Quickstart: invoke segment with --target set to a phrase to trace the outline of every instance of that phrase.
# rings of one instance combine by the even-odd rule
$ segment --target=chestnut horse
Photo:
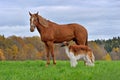
[[[73,40],[77,45],[81,44],[82,45],[88,45],[87,41],[88,37],[88,34],[86,29],[82,26],[78,24],[72,23],[74,24],[65,24],[61,25],[50,21],[48,20],[47,20],[39,15],[38,16],[38,12],[34,14],[31,14],[29,11],[30,19],[30,31],[33,32],[36,27],[41,36],[41,40],[45,43],[47,53],[46,57],[47,55],[47,63],[46,65],[50,64],[50,53],[51,53],[53,60],[53,64],[57,64],[56,63],[54,55],[54,43],[61,43],[61,42]]]

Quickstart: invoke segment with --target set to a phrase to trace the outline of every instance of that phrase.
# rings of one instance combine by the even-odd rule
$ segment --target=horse
[[[45,44],[46,51],[47,53],[46,57],[47,57],[46,65],[49,65],[50,63],[50,53],[53,59],[53,64],[56,64],[56,62],[54,54],[54,43],[61,43],[65,41],[69,41],[71,40],[76,41],[74,42],[78,45],[82,44],[80,45],[88,45],[88,34],[86,29],[81,25],[75,23],[67,24],[58,24],[49,20],[46,19],[39,15],[38,16],[38,12],[33,14],[29,12],[30,18],[30,31],[33,32],[34,32],[34,31],[36,27],[39,33],[40,33],[41,39]]]

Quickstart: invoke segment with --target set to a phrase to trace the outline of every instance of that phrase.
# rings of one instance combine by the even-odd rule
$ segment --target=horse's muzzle
[[[30,31],[33,32],[34,32],[35,27],[30,27]]]

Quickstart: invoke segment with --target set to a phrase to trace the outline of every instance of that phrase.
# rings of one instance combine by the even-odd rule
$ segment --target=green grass
[[[57,61],[57,65],[55,66],[51,64],[47,67],[45,65],[46,62],[44,61],[1,61],[0,64],[0,80],[120,80],[120,61],[96,61],[94,67],[90,67],[84,66],[83,62],[81,61],[79,61],[79,63],[76,68],[71,68],[70,65],[69,61]]]

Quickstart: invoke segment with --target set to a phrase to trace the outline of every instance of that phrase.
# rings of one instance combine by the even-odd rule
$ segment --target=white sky
[[[116,36],[120,36],[120,0],[1,0],[0,3],[0,35],[5,35],[6,37],[14,35],[19,36],[23,36],[21,37],[28,36],[34,36],[38,35],[39,37],[39,32],[38,34],[37,30],[33,33],[30,32],[29,27],[30,29],[29,20],[29,16],[28,12],[36,13],[38,10],[40,15],[47,19],[55,22],[61,24],[74,23],[78,23],[86,27],[89,33],[89,40],[102,39],[106,39],[111,38]]]

